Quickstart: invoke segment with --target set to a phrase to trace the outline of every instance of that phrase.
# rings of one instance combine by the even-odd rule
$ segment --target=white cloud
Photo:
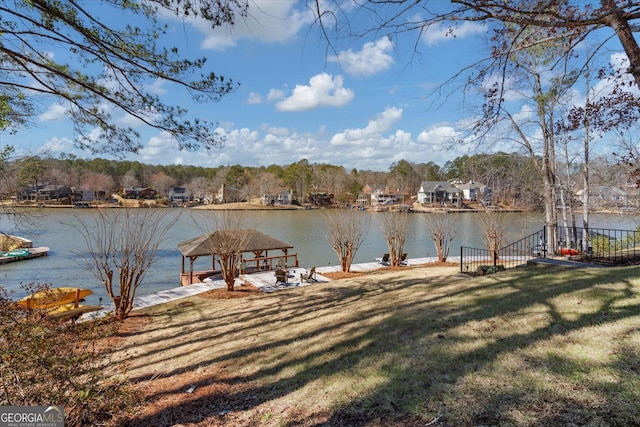
[[[451,148],[451,142],[458,134],[452,126],[440,126],[424,131],[415,142],[410,132],[399,127],[403,119],[403,109],[395,107],[388,107],[361,128],[350,128],[328,135],[325,125],[319,125],[315,132],[299,132],[292,128],[269,124],[261,124],[256,130],[244,127],[219,129],[227,138],[224,147],[207,151],[203,149],[193,152],[180,151],[169,134],[162,132],[152,135],[146,142],[135,159],[148,164],[180,164],[213,167],[237,164],[255,167],[273,165],[288,165],[304,158],[313,163],[326,163],[364,170],[387,170],[392,163],[403,159],[418,163],[432,161],[441,164],[465,153]],[[45,146],[53,152],[75,153],[72,140],[51,138]]]
[[[285,98],[285,93],[283,90],[275,89],[271,89],[268,94],[267,96],[267,100],[268,102],[272,102],[280,100]]]
[[[290,130],[289,129],[285,127],[277,126],[264,125],[260,127],[263,128],[261,129],[269,134],[273,134],[282,137],[282,136],[286,136],[290,134]]]
[[[292,112],[293,111],[306,111],[326,106],[341,107],[349,103],[354,97],[353,91],[343,87],[343,78],[339,76],[334,77],[329,74],[324,73],[313,76],[310,80],[308,86],[302,85],[296,85],[291,96],[276,104],[276,108],[280,111]]]
[[[520,111],[515,112],[512,116],[514,121],[524,126],[526,123],[536,119],[536,113],[533,109],[531,105],[523,104],[521,107]]]
[[[429,47],[443,41],[450,40],[454,38],[463,38],[477,34],[481,34],[487,32],[486,28],[482,23],[466,22],[451,24],[440,22],[429,26],[422,36],[422,39]]]
[[[300,3],[295,0],[252,0],[249,4],[248,14],[246,18],[237,16],[233,26],[225,25],[215,28],[211,28],[211,23],[200,19],[189,19],[193,26],[206,36],[200,46],[205,49],[220,50],[235,46],[237,42],[244,39],[255,42],[266,43],[284,43],[294,38],[301,29],[310,25],[313,21],[313,13],[306,8],[295,8]]]
[[[151,93],[158,95],[161,95],[167,93],[167,91],[164,87],[166,80],[162,79],[155,79],[152,84],[151,84],[147,86],[147,90]]]
[[[432,147],[442,147],[450,144],[462,136],[460,132],[450,125],[435,125],[423,131],[418,135],[417,140],[419,143],[428,145]]]
[[[418,151],[428,153],[428,161],[432,161],[437,164],[442,165],[446,162],[466,154],[471,154],[475,143],[466,140],[465,133],[458,128],[449,124],[444,123],[440,124],[436,124],[422,131],[417,138],[417,142],[419,145]]]
[[[247,100],[247,103],[253,105],[262,103],[262,97],[260,94],[253,92],[251,92]]]
[[[47,110],[38,116],[38,120],[44,122],[55,121],[59,121],[65,118],[67,112],[67,108],[59,104],[51,104]]]
[[[44,153],[75,153],[78,151],[74,145],[74,141],[70,139],[66,138],[53,137],[48,140],[45,143],[39,150]]]
[[[145,162],[156,161],[167,153],[170,153],[175,150],[175,144],[170,134],[166,132],[162,132],[157,135],[150,138],[143,148],[140,151],[140,155]],[[169,158],[174,159],[174,155],[169,154]]]
[[[378,147],[388,145],[390,141],[382,139],[383,134],[391,130],[394,124],[401,120],[402,116],[402,109],[393,107],[388,108],[374,119],[369,121],[365,128],[348,129],[340,133],[335,134],[330,141],[330,146],[363,146]]]
[[[389,69],[394,59],[387,53],[393,49],[393,43],[389,38],[383,37],[374,43],[370,42],[366,43],[360,51],[355,52],[350,49],[339,53],[337,57],[333,56],[329,58],[329,61],[338,62],[345,70],[349,74],[357,76],[368,76]]]

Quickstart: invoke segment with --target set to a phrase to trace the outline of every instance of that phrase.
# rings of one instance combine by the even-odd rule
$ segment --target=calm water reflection
[[[48,257],[32,260],[0,265],[0,285],[10,290],[17,290],[16,297],[21,296],[20,285],[30,283],[49,283],[55,286],[77,286],[92,289],[95,293],[93,297],[106,296],[96,278],[77,263],[78,253],[84,250],[84,241],[73,226],[77,215],[85,218],[97,212],[91,209],[48,209],[34,219],[34,224],[15,225],[6,217],[0,217],[0,231],[32,239],[35,246],[46,246],[51,249]],[[298,211],[249,211],[250,220],[258,230],[294,246],[293,252],[297,252],[301,266],[306,267],[338,264],[337,257],[326,241],[327,228],[320,210],[302,210]],[[173,209],[169,215],[179,215],[178,221],[172,228],[163,242],[155,264],[146,276],[137,294],[142,295],[179,286],[179,276],[181,265],[181,257],[177,247],[178,243],[201,234],[208,228],[206,216],[214,212],[182,209]],[[460,246],[483,247],[476,220],[478,214],[474,213],[447,214],[457,225],[457,234],[452,245],[450,256],[459,256]],[[434,245],[430,239],[424,219],[428,214],[416,213],[411,215],[411,234],[404,248],[411,258],[435,256]],[[368,262],[387,251],[378,220],[383,213],[364,213],[360,214],[371,216],[371,225],[365,241],[356,255],[355,263]],[[539,214],[505,213],[504,217],[509,226],[507,241],[517,240],[542,228],[543,216]],[[635,228],[634,220],[616,215],[594,215],[591,220],[593,227],[630,229]],[[208,265],[211,259],[201,261]]]

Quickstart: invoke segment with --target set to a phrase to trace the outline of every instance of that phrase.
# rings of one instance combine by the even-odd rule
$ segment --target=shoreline
[[[16,204],[2,203],[2,207],[14,209],[94,209],[98,208],[102,209],[113,208],[139,208],[148,207],[174,209],[209,210],[233,210],[248,211],[252,210],[271,211],[285,211],[328,209],[336,208],[349,209],[345,207],[329,207],[286,205],[273,205],[275,206],[263,205],[258,202],[237,202],[221,204],[216,204],[189,206],[178,206],[174,207],[149,203],[145,206],[139,206],[146,203],[141,200],[131,200],[128,206],[106,203],[98,204],[86,207],[80,207],[72,205],[48,204]],[[497,209],[456,208],[438,207],[425,207],[415,202],[410,213],[480,213],[484,212],[515,213],[525,213],[530,211],[522,209],[501,207]],[[374,208],[368,207],[361,212],[370,212],[381,213],[395,211],[398,209],[390,209],[378,212]]]

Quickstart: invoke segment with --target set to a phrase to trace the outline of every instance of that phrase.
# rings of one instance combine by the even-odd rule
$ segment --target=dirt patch
[[[228,291],[226,288],[222,289],[217,289],[198,294],[199,298],[212,299],[226,299],[243,298],[248,297],[253,295],[262,294],[260,290],[254,286],[246,283],[243,287],[235,287],[233,291]]]

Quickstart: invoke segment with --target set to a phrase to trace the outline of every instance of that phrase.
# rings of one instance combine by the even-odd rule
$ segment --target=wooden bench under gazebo
[[[240,249],[241,259],[238,265],[239,269],[238,273],[243,274],[261,271],[269,271],[274,270],[280,266],[289,267],[298,267],[297,253],[289,254],[288,250],[294,247],[256,230],[248,230],[248,235],[244,247]],[[221,273],[221,268],[216,266],[219,260],[213,248],[218,247],[215,243],[215,239],[220,238],[221,234],[218,230],[214,232],[196,237],[179,243],[178,248],[182,255],[181,286],[202,282],[205,278]],[[193,271],[193,265],[196,259],[203,256],[211,257],[211,270]],[[186,272],[186,262],[188,258],[189,268]]]

